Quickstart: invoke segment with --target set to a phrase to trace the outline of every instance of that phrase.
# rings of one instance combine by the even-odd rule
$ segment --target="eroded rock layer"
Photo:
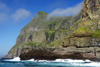
[[[97,58],[100,58],[100,48],[98,47],[83,48],[68,47],[66,48],[54,48],[40,47],[34,47],[30,46],[29,48],[29,46],[25,48],[22,50],[22,52],[20,56],[21,60],[27,60],[33,58],[37,60],[53,60],[61,58],[62,59],[68,58],[77,59],[89,59],[93,60]]]
[[[68,47],[75,47],[79,48],[92,47],[100,47],[100,38],[90,37],[75,37],[71,38],[68,38],[64,39],[63,44],[63,46]]]

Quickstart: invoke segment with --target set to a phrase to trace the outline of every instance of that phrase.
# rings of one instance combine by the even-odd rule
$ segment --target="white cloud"
[[[47,18],[49,18],[53,16],[66,16],[75,15],[79,13],[81,11],[83,2],[79,3],[76,5],[77,6],[67,8],[65,9],[56,9],[49,14]]]
[[[1,23],[8,20],[9,19],[8,15],[4,13],[0,13],[0,23]]]
[[[9,9],[5,3],[0,2],[0,23],[3,23],[9,19],[9,17],[7,13],[8,12],[10,11],[10,7]]]
[[[18,21],[22,19],[27,19],[29,16],[30,18],[31,12],[27,10],[22,8],[20,9],[15,10],[15,13],[12,13],[10,12],[11,8],[7,7],[7,6],[4,2],[3,4],[0,0],[0,23],[6,23],[4,22],[15,20],[13,21]]]
[[[16,21],[21,20],[19,19],[23,19],[23,20],[29,17],[30,17],[31,13],[31,12],[25,9],[18,9],[18,11],[17,9],[15,13],[11,15],[11,18],[15,20]]]
[[[0,1],[0,12],[6,12],[10,10],[10,7],[9,9],[5,3],[1,3]]]

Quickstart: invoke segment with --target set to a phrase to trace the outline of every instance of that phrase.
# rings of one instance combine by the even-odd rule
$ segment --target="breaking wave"
[[[7,59],[3,61],[21,61],[19,57],[16,57],[12,59]]]
[[[3,61],[7,62],[8,61],[14,63],[12,62],[17,62],[17,65],[19,63],[20,64],[21,62],[22,65],[28,63],[33,65],[34,64],[41,66],[40,67],[44,65],[45,67],[46,65],[51,67],[56,66],[63,66],[61,67],[68,66],[77,67],[77,66],[81,67],[79,66],[85,67],[89,66],[90,67],[100,67],[100,62],[96,62],[88,60],[80,60],[66,59],[57,59],[53,61],[45,60],[33,60],[35,59],[25,60],[23,61],[22,59],[21,61],[19,57],[17,57],[13,59],[7,59]]]

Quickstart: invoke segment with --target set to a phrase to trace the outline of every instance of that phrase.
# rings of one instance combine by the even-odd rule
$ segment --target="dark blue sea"
[[[83,61],[84,60],[79,60],[65,59],[57,59],[53,61],[41,60],[36,60],[32,59],[24,61],[21,61],[19,57],[17,57],[13,59],[1,59],[0,62],[0,67],[100,67],[100,63],[98,62],[94,62],[89,60],[85,60]]]

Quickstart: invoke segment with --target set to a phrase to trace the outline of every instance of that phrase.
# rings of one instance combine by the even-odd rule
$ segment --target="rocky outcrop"
[[[20,56],[20,58],[23,60],[27,60],[33,58],[39,60],[45,60],[43,59],[48,60],[54,60],[59,58],[64,59],[65,58],[80,59],[89,59],[93,60],[97,58],[100,58],[100,48],[98,47],[83,48],[77,48],[73,47],[65,48],[52,48],[48,47],[50,48],[44,47],[34,47],[30,46],[29,48],[29,46],[25,48],[24,47]]]
[[[100,38],[90,37],[75,37],[71,38],[68,38],[64,39],[63,44],[63,46],[70,47],[74,47],[81,48],[85,47],[83,48],[88,47],[100,47]]]

